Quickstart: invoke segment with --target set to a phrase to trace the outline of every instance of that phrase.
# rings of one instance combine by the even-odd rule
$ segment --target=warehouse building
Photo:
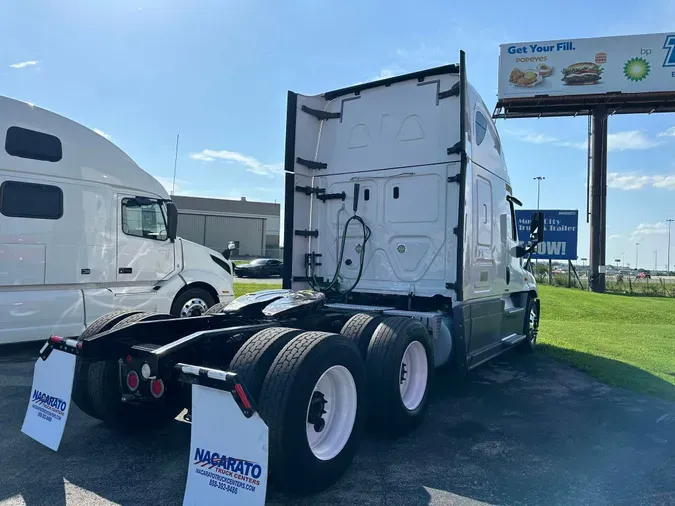
[[[239,200],[218,199],[184,196],[171,196],[178,209],[178,236],[218,251],[226,249],[229,241],[233,241],[236,246],[233,257],[280,257],[280,204],[248,201],[243,197]]]

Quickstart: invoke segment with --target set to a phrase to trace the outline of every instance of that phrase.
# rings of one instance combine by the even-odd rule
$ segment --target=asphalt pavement
[[[437,376],[425,424],[408,436],[390,442],[372,433],[364,442],[347,474],[328,491],[306,498],[288,498],[271,489],[267,492],[269,505],[461,505],[492,504],[575,505],[675,505],[675,405],[603,385],[583,374],[540,355],[524,356],[513,353],[476,370],[464,387],[451,386],[448,376]],[[19,432],[29,397],[34,356],[33,351],[0,349],[0,506],[28,505],[75,506],[114,504],[137,505],[181,505],[187,471],[190,425],[177,422],[148,435],[128,435],[114,432],[73,407],[60,449],[56,454]],[[637,374],[629,365],[624,373]]]

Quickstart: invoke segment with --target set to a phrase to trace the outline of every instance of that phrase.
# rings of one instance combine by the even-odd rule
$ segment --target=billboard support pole
[[[591,292],[604,293],[606,288],[605,279],[606,202],[607,188],[607,130],[608,114],[605,106],[598,106],[593,109],[592,116],[592,125],[593,129],[592,142],[591,202],[590,241],[590,277],[589,281]]]

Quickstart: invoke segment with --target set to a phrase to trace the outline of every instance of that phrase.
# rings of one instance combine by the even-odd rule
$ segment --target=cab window
[[[165,216],[161,204],[156,201],[141,201],[132,198],[122,199],[122,231],[127,235],[162,241],[167,240],[167,236]]]

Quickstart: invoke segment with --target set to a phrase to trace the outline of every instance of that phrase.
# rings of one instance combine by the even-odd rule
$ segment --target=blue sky
[[[176,134],[181,136],[176,193],[281,202],[286,90],[313,94],[359,82],[457,61],[459,49],[467,50],[469,78],[491,109],[496,101],[498,52],[500,43],[671,31],[675,28],[675,0],[649,0],[639,3],[617,0],[518,3],[494,1],[472,2],[424,1],[417,2],[286,0],[282,1],[178,0],[71,0],[67,2],[24,0],[17,2],[5,0],[1,2],[4,22],[0,37],[0,93],[59,112],[105,134],[165,185],[171,185]],[[635,265],[635,243],[640,241],[640,267],[654,268],[654,251],[658,251],[658,264],[665,267],[667,235],[665,219],[675,217],[675,113],[649,116],[617,116],[610,119],[607,263],[625,253],[626,262]],[[515,192],[527,206],[536,206],[536,175],[543,176],[541,208],[580,209],[579,257],[588,256],[588,229],[585,224],[586,118],[498,121]]]

